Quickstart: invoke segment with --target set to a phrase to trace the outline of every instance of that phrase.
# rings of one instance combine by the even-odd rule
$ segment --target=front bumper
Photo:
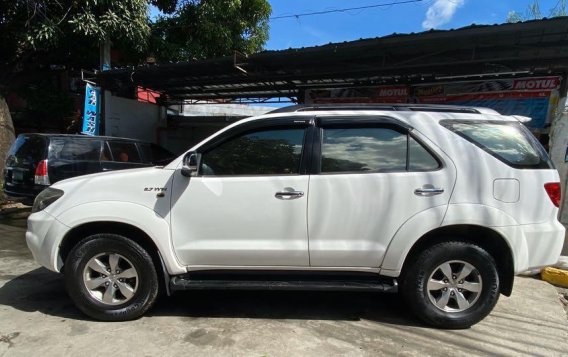
[[[28,218],[28,228],[26,234],[26,242],[36,262],[41,265],[52,271],[59,272],[64,263],[59,256],[59,246],[64,236],[70,229],[44,210],[31,214]]]

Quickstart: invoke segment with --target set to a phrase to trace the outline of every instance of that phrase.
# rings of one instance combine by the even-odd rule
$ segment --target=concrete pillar
[[[550,137],[550,156],[559,173],[561,182],[562,192],[562,200],[560,206],[559,220],[568,228],[568,162],[565,161],[568,159],[568,109],[566,106],[566,90],[561,93],[562,97],[558,103],[556,118],[553,119]],[[568,255],[568,238],[563,245],[562,255]]]
[[[559,99],[557,114],[552,123],[550,139],[550,156],[560,175],[562,186],[562,193],[563,193],[560,217],[561,222],[568,225],[568,199],[566,199],[568,186],[568,162],[565,162],[568,146],[568,111],[566,107],[566,97]]]

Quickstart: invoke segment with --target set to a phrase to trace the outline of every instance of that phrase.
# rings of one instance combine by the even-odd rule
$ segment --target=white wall
[[[104,104],[105,128],[105,135],[110,136],[132,138],[154,143],[156,142],[157,132],[157,128],[165,126],[165,108],[154,104],[140,102],[136,100],[113,96],[109,91],[105,91]]]
[[[257,106],[238,104],[187,104],[182,107],[180,115],[187,116],[201,116],[199,117],[208,116],[243,116],[245,117],[261,115],[278,108],[263,106]]]

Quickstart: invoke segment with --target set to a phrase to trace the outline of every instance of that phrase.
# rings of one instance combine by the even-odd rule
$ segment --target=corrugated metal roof
[[[238,55],[189,62],[116,69],[98,73],[97,79],[103,86],[128,97],[137,85],[161,92],[168,101],[177,101],[187,98],[233,100],[241,99],[298,96],[307,88],[358,86],[398,83],[414,83],[423,80],[431,81],[441,76],[452,76],[479,73],[496,73],[522,71],[534,73],[564,73],[568,71],[568,17],[491,25],[472,25],[457,29],[437,30],[406,34],[393,34],[381,37],[308,47],[266,51],[247,56]]]

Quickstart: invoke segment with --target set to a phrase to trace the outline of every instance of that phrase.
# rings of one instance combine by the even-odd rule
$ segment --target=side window
[[[523,124],[516,122],[467,121],[450,120],[446,121],[442,121],[441,124],[452,131],[508,165],[515,168],[532,169],[551,169],[553,166],[546,152],[534,137]]]
[[[335,128],[323,128],[321,155],[321,173],[359,172],[393,172],[416,171],[429,171],[438,169],[440,165],[439,161],[423,146],[408,134],[389,127],[377,127]]]
[[[430,171],[438,169],[441,166],[437,159],[433,157],[431,153],[423,146],[410,136],[409,135],[408,151],[409,149],[408,166],[408,171]]]
[[[52,159],[76,161],[99,161],[100,156],[102,141],[98,140],[71,138],[52,138],[50,141],[50,151],[49,158]]]
[[[103,151],[101,152],[101,156],[100,160],[103,161],[112,161],[112,155],[107,141],[103,145]]]
[[[406,165],[407,135],[389,128],[373,127],[363,128],[323,128],[321,173],[344,172],[369,172],[392,171],[406,171]]]
[[[279,175],[298,174],[300,166],[305,129],[291,128],[289,129],[275,129],[250,132],[229,140],[214,148],[202,154],[201,165],[201,172],[205,175]]]
[[[153,158],[152,151],[150,147],[150,144],[143,143],[139,143],[138,146],[142,155],[142,161],[145,163],[151,163],[153,162]]]
[[[140,163],[141,162],[139,154],[137,149],[135,143],[127,142],[113,141],[109,141],[109,146],[113,157],[113,161],[118,162]]]
[[[155,144],[140,143],[138,144],[142,154],[142,158],[143,162],[148,163],[159,165],[163,165],[167,164],[172,161],[175,157],[175,155],[167,150]]]

